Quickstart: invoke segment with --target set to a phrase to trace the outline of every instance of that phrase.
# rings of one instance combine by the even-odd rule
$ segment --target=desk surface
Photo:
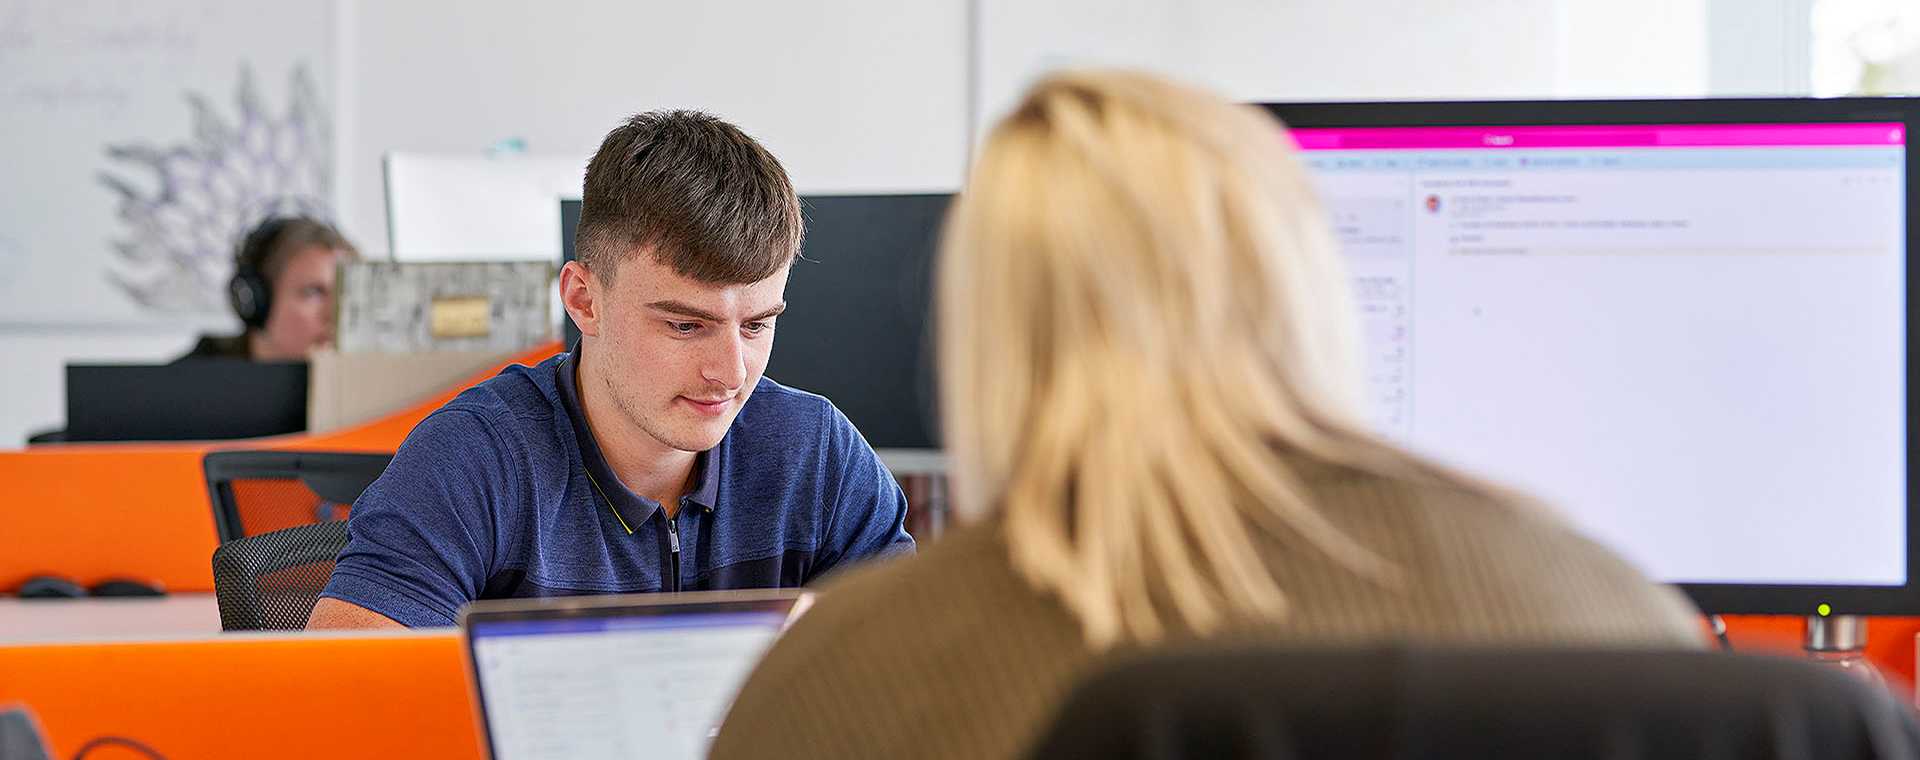
[[[167,638],[185,635],[217,634],[222,630],[215,595],[200,593],[153,598],[39,599],[0,598],[0,643],[117,639]]]

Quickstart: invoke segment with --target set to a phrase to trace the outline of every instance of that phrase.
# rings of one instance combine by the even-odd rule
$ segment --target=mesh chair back
[[[347,523],[336,521],[291,528],[224,543],[214,551],[212,560],[216,592],[223,630],[229,631],[302,629],[332,573],[336,559],[348,541]]]
[[[268,451],[224,451],[207,454],[204,463],[220,540],[224,542],[298,526],[345,519],[355,498],[382,473],[393,456],[386,454]]]

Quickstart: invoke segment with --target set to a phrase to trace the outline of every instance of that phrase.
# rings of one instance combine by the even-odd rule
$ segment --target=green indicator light
[[[1830,605],[1823,602],[1817,606],[1816,610],[1819,616],[1823,617],[1830,616],[1832,609]]]

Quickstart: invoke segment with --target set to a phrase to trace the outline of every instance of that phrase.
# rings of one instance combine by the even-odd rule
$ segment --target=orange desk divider
[[[181,641],[0,645],[0,705],[19,702],[34,712],[54,757],[69,758],[87,742],[104,735],[137,740],[168,758],[320,758],[367,757],[475,759],[483,756],[478,716],[471,693],[462,642],[455,631],[386,633],[237,635]],[[129,749],[99,749],[101,757],[133,757]]]
[[[9,592],[34,575],[59,574],[87,585],[115,576],[158,584],[171,591],[212,592],[210,558],[217,539],[201,460],[207,452],[228,449],[306,450],[392,453],[417,423],[464,390],[492,376],[510,364],[534,364],[563,350],[555,341],[473,377],[423,403],[381,419],[327,433],[220,442],[55,444],[0,452],[0,593]]]

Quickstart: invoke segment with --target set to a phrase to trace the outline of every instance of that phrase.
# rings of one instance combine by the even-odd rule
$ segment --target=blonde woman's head
[[[1236,618],[1284,616],[1288,599],[1257,552],[1256,532],[1284,530],[1303,537],[1354,572],[1392,583],[1395,568],[1335,530],[1314,508],[1289,463],[1303,458],[1365,468],[1392,468],[1399,455],[1364,432],[1356,392],[1361,386],[1347,280],[1325,215],[1281,125],[1259,110],[1144,74],[1095,70],[1054,75],[1035,85],[991,133],[947,225],[938,291],[944,426],[961,508],[971,516],[999,514],[1017,567],[1030,582],[1063,598],[1095,645],[1157,638],[1174,627],[1208,632]]]

